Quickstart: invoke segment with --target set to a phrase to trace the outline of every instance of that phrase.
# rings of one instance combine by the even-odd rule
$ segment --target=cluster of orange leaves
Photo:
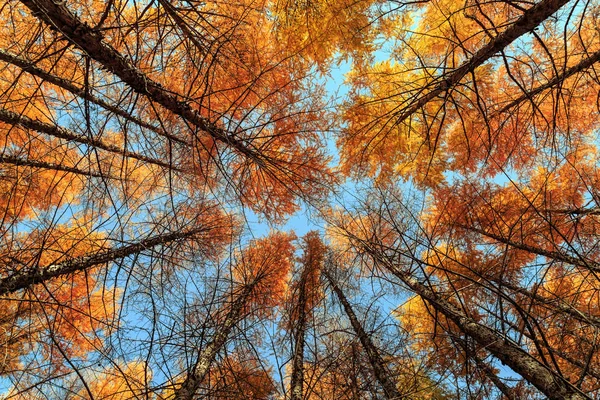
[[[29,352],[41,350],[44,358],[50,361],[53,368],[62,369],[65,358],[85,358],[88,353],[102,346],[104,335],[114,328],[114,318],[119,300],[119,290],[106,288],[97,279],[97,269],[91,269],[85,272],[76,273],[65,279],[57,279],[27,291],[20,296],[11,295],[3,298],[0,302],[4,317],[2,321],[3,350],[6,354],[11,353],[13,357],[5,359],[1,365],[3,369],[8,369],[7,363],[16,369],[22,356],[26,356]],[[69,224],[57,226],[47,232],[38,230],[25,235],[19,235],[6,243],[0,256],[3,265],[11,265],[15,267],[14,272],[53,265],[69,259],[94,253],[104,248],[104,236],[90,229],[91,225],[84,220],[75,219]]]
[[[258,312],[271,315],[273,307],[280,305],[284,298],[287,290],[287,284],[293,263],[295,248],[292,243],[295,238],[295,234],[280,231],[271,233],[267,237],[251,241],[241,254],[233,270],[233,276],[235,281],[244,286],[252,288],[246,303],[248,307],[258,307]]]

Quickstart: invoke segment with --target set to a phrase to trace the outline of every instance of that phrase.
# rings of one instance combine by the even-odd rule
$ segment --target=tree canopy
[[[591,399],[600,398],[600,35],[600,2],[596,0],[416,0],[234,0],[3,0],[0,5],[0,188],[0,398],[5,399],[340,399]]]

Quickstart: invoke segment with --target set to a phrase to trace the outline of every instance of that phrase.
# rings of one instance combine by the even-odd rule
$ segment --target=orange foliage
[[[542,325],[544,335],[550,348],[542,348],[531,346],[531,351],[548,358],[553,352],[559,366],[567,378],[571,380],[578,380],[587,367],[594,370],[600,367],[600,358],[595,349],[595,338],[597,334],[596,322],[587,318],[600,318],[600,291],[597,284],[597,278],[591,273],[583,274],[572,268],[564,266],[553,269],[546,274],[543,284],[533,286],[533,290],[538,295],[546,299],[545,305],[536,305],[531,311]],[[557,312],[552,308],[556,303],[569,308],[575,313],[580,313],[581,319],[575,318],[571,315]],[[592,391],[596,388],[596,379],[587,379],[583,381],[583,390]],[[518,296],[517,300],[526,308],[532,301],[525,296]],[[587,360],[585,364],[574,365],[570,360]]]
[[[268,237],[251,241],[242,253],[233,271],[234,279],[244,285],[251,287],[251,293],[247,304],[260,308],[259,312],[269,316],[272,312],[272,308],[280,304],[285,294],[293,260],[294,247],[292,242],[295,238],[294,233],[278,232],[272,232]]]
[[[347,58],[349,54],[359,59],[375,47],[372,42],[376,34],[374,27],[372,7],[382,2],[378,0],[345,0],[332,2],[320,0],[314,1],[303,1],[273,0],[271,5],[277,24],[278,38],[291,54],[301,54],[315,61],[321,69],[325,70],[337,51]]]
[[[302,239],[302,246],[303,252],[299,260],[301,265],[301,277],[292,283],[288,294],[294,298],[288,301],[293,301],[298,298],[300,289],[304,292],[304,313],[310,313],[311,311],[323,297],[323,292],[320,284],[321,272],[324,266],[324,262],[327,250],[327,248],[323,242],[318,231],[309,231]],[[290,321],[296,321],[298,317],[293,315]],[[295,308],[294,314],[301,312]]]
[[[198,226],[207,228],[192,239],[162,245],[160,278],[177,277],[177,266],[200,257],[216,264],[242,229],[242,222],[233,215],[245,206],[274,224],[300,210],[299,198],[320,206],[343,176],[371,180],[379,189],[403,180],[424,193],[422,208],[388,209],[387,193],[380,192],[380,208],[369,194],[357,214],[337,210],[326,212],[330,223],[327,234],[342,264],[362,256],[372,264],[388,256],[397,269],[407,254],[416,280],[428,279],[434,289],[487,326],[509,324],[525,308],[544,336],[543,347],[527,343],[530,352],[588,391],[596,388],[580,375],[598,367],[595,325],[550,306],[554,301],[593,318],[600,316],[597,273],[600,192],[598,94],[597,60],[584,67],[581,63],[600,51],[599,4],[574,5],[494,49],[481,63],[473,59],[498,39],[534,4],[530,1],[226,0],[216,2],[67,0],[48,2],[49,10],[33,12],[39,2],[7,1],[0,10],[0,50],[30,65],[24,68],[14,61],[0,61],[0,111],[6,122],[0,122],[0,275],[4,277],[107,250],[109,239],[98,226],[114,226],[115,237],[135,232],[136,224],[174,228]],[[44,282],[0,301],[0,374],[10,374],[28,354],[39,349],[57,371],[64,358],[82,358],[100,348],[113,327],[120,289],[104,287],[98,276],[102,266]],[[251,241],[233,257],[232,278],[246,292],[245,310],[269,318],[282,303],[295,304],[299,292],[306,301],[289,315],[292,323],[315,308],[324,295],[318,283],[328,249],[315,231],[301,239],[302,257],[295,259],[294,233],[272,232],[268,237]],[[465,377],[469,360],[454,340],[463,336],[456,326],[415,296],[396,311],[404,328],[413,336],[412,349],[442,372],[449,366]],[[257,362],[236,355],[224,358],[209,382],[217,398],[272,398],[276,386]],[[88,386],[95,398],[115,400],[144,395],[150,374],[143,363],[134,362],[97,373]],[[505,316],[479,315],[499,299],[495,282],[519,285],[542,265],[545,271],[535,288],[543,300],[519,293]],[[352,71],[346,75],[349,93],[343,105],[332,113],[323,79],[335,62],[352,58]],[[71,13],[77,30],[99,39],[97,52],[114,49],[130,68],[119,72],[49,17]],[[348,384],[341,365],[334,372],[321,365],[306,366],[307,373],[323,377],[307,397],[351,397],[335,387]],[[341,166],[334,170],[325,137],[335,131]],[[294,261],[301,263],[300,279],[289,283]],[[408,240],[402,221],[408,217],[415,227]],[[23,116],[47,128],[26,129]],[[100,216],[97,226],[78,214]],[[586,361],[582,368],[559,354]],[[155,217],[165,209],[170,220]],[[452,77],[464,65],[469,71]]]
[[[270,369],[265,370],[256,359],[245,357],[238,353],[230,354],[214,368],[216,370],[209,376],[210,384],[210,398],[217,400],[239,400],[251,398],[258,400],[264,400],[271,399],[276,392],[275,384],[272,378]]]
[[[417,296],[413,296],[394,311],[395,316],[399,319],[404,329],[411,332],[411,346],[422,361],[429,367],[441,373],[445,373],[448,369],[452,369],[458,374],[464,376],[468,374],[468,359],[463,348],[455,340],[463,337],[461,330],[452,322],[439,313],[429,304]]]
[[[0,178],[0,208],[2,217],[6,222],[14,219],[18,220],[34,216],[36,210],[45,210],[61,205],[78,203],[77,195],[83,188],[84,179],[73,173],[13,164],[3,163]],[[0,123],[0,150],[4,155],[16,157],[25,160],[30,159],[45,163],[71,166],[76,165],[79,158],[75,149],[60,143],[60,141],[50,139],[42,140],[38,137],[32,137],[23,129]]]
[[[0,302],[4,317],[2,324],[14,325],[14,328],[4,330],[6,351],[12,353],[15,357],[8,363],[18,363],[20,357],[35,349],[40,348],[53,360],[56,368],[61,368],[65,357],[84,357],[89,352],[102,345],[103,336],[111,327],[118,302],[119,290],[99,287],[96,280],[97,269],[89,269],[87,273],[81,272],[59,280],[53,280],[42,286],[33,288],[21,297],[15,298],[4,297]],[[75,219],[68,224],[60,225],[46,231],[39,230],[15,238],[5,246],[1,257],[5,266],[4,274],[10,273],[6,266],[17,265],[19,269],[28,269],[51,265],[76,257],[99,251],[104,247],[104,235],[90,229],[90,223],[82,219]],[[8,368],[8,364],[2,364],[2,371]]]
[[[594,132],[598,125],[595,97],[598,91],[598,80],[584,73],[565,78],[558,84],[529,96],[527,92],[547,84],[560,69],[575,66],[599,48],[597,28],[581,28],[565,42],[561,33],[548,28],[540,40],[520,41],[505,63],[491,60],[463,77],[460,83],[432,99],[402,122],[397,117],[441,82],[446,72],[459,67],[515,21],[528,6],[518,6],[504,2],[457,2],[449,0],[436,0],[423,3],[394,25],[403,45],[396,48],[390,59],[355,68],[349,75],[351,90],[343,116],[346,126],[338,138],[343,174],[359,177],[365,174],[383,179],[403,178],[423,187],[436,187],[446,181],[449,171],[464,174],[476,172],[483,176],[494,176],[509,168],[530,169],[537,153],[559,141],[561,148],[568,147]],[[597,21],[597,5],[581,22],[587,26]]]

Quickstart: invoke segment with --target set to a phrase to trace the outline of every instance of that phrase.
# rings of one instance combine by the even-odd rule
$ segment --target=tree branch
[[[73,258],[60,263],[44,266],[36,266],[29,268],[23,268],[6,277],[0,279],[0,297],[29,287],[35,284],[42,283],[54,278],[85,270],[91,267],[115,261],[157,246],[168,244],[181,240],[190,239],[201,233],[209,231],[209,228],[203,227],[182,231],[178,231],[150,237],[135,243],[123,246],[99,251],[92,255]],[[10,268],[14,270],[17,268]]]
[[[107,151],[125,157],[133,158],[146,163],[155,165],[172,170],[179,171],[181,170],[169,163],[126,150],[116,146],[106,143],[101,140],[88,137],[58,126],[32,119],[24,115],[20,115],[0,107],[0,121],[13,125],[19,125],[24,128],[33,130],[61,139],[72,141]]]
[[[518,19],[507,29],[474,54],[470,59],[454,70],[446,75],[432,90],[414,102],[407,108],[398,112],[397,115],[396,123],[399,124],[439,95],[449,90],[461,81],[463,77],[487,61],[494,55],[502,50],[519,37],[531,31],[568,2],[568,0],[544,0],[525,11],[522,16]]]

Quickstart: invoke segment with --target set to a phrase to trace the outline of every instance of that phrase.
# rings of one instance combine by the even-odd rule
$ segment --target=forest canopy
[[[600,399],[600,138],[600,3],[596,0],[406,0],[221,0],[2,0],[0,10],[0,249],[0,399],[293,399]]]

